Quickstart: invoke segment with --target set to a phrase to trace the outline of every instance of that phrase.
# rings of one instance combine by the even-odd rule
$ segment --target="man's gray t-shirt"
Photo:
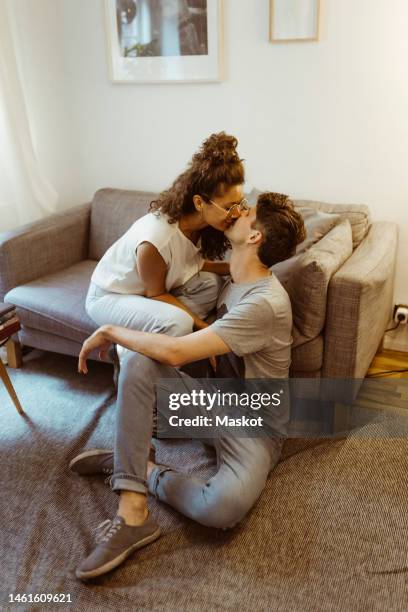
[[[217,304],[217,319],[209,328],[224,340],[233,352],[217,358],[217,368],[215,376],[222,378],[287,378],[289,375],[292,321],[292,312],[289,296],[273,273],[271,276],[252,283],[235,283],[228,281],[220,293]]]

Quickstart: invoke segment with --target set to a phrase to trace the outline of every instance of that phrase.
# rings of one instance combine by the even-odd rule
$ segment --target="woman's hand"
[[[97,330],[84,342],[79,356],[78,369],[79,373],[88,374],[87,363],[87,359],[90,353],[94,350],[99,349],[99,359],[104,359],[107,357],[107,353],[112,342],[106,338],[104,334],[104,328],[102,327]]]
[[[196,316],[194,319],[194,327],[195,331],[201,330],[206,328],[210,325]]]
[[[201,269],[203,271],[209,272],[217,274],[221,276],[225,276],[230,274],[230,265],[229,261],[217,261],[205,260]]]

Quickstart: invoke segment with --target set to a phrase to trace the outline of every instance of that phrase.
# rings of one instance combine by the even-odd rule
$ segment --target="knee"
[[[150,380],[152,377],[152,371],[157,368],[159,364],[151,358],[136,352],[126,350],[123,354],[123,356],[120,360],[120,382],[122,381],[130,380],[135,381],[139,379],[146,380]]]
[[[217,492],[211,496],[203,508],[201,508],[195,520],[208,527],[223,529],[229,529],[234,527],[244,519],[252,506],[252,503],[247,503],[241,494],[229,492]]]
[[[179,311],[173,315],[171,319],[165,322],[163,322],[161,332],[175,337],[180,337],[192,333],[193,329],[193,320],[191,316],[186,312],[181,309],[176,309]]]

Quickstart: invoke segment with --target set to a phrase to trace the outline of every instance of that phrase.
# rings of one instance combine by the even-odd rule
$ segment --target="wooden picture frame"
[[[158,83],[162,84],[171,83],[217,82],[223,79],[223,0],[201,0],[201,7],[197,7],[197,2],[192,3],[188,0],[170,0],[166,3],[151,2],[151,0],[105,0],[106,30],[110,79],[115,83]]]
[[[270,0],[270,42],[275,43],[302,42],[315,42],[319,40],[320,32],[320,0]]]

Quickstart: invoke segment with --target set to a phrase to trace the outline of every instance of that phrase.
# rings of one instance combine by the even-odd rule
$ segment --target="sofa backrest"
[[[110,246],[123,235],[136,220],[148,212],[150,202],[157,197],[157,193],[142,191],[105,188],[96,192],[92,202],[90,232],[89,257],[91,259],[99,260]]]
[[[99,260],[110,246],[124,234],[137,219],[148,212],[150,203],[158,194],[154,192],[106,188],[98,190],[95,194],[92,203],[90,233],[89,258]],[[332,204],[309,200],[293,200],[296,207],[307,213],[311,208],[334,216],[333,226],[340,219],[348,219],[351,225],[353,245],[353,249],[360,244],[367,233],[370,225],[370,212],[368,207],[364,205],[348,204]],[[254,189],[248,196],[250,203],[255,203],[260,190]]]

